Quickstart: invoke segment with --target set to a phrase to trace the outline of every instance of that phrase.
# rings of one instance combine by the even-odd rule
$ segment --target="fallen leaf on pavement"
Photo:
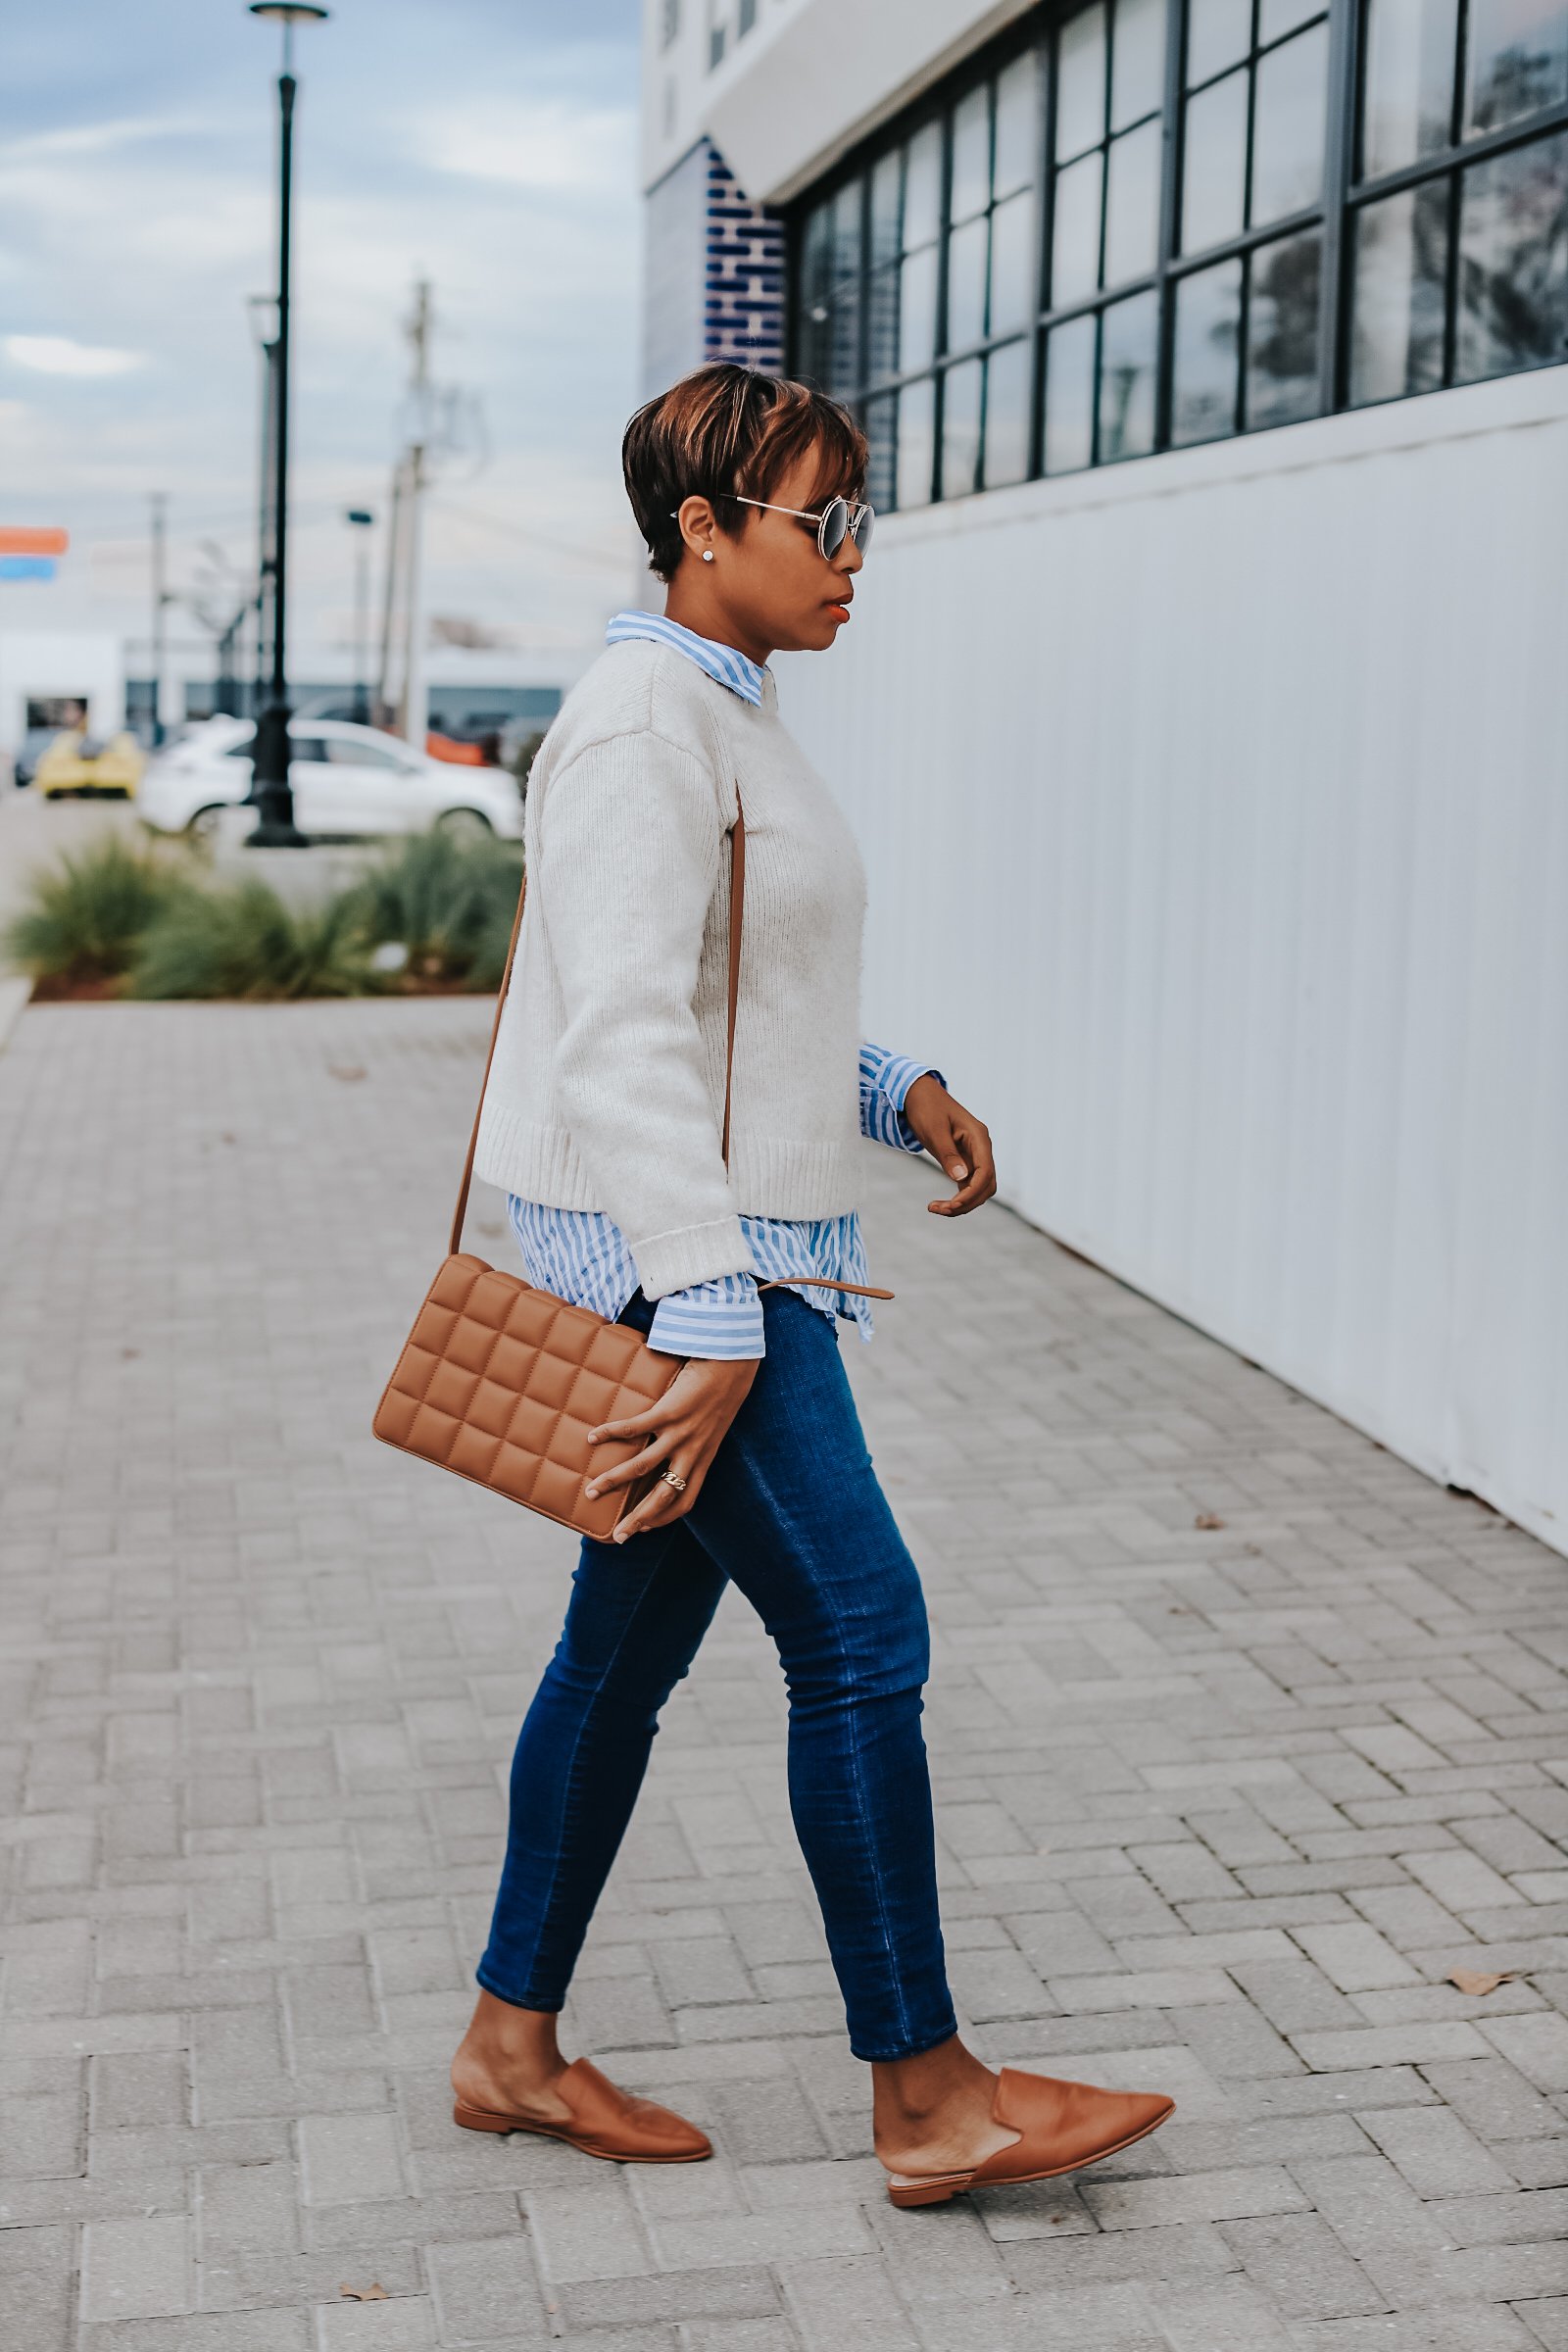
[[[1195,1519],[1195,1529],[1201,1531],[1214,1531],[1223,1529],[1225,1525],[1223,1518],[1214,1513],[1199,1513]]]
[[[378,2283],[373,2283],[368,2287],[360,2288],[340,2284],[340,2297],[364,2303],[369,2301],[390,2299],[385,2289]]]
[[[328,1065],[328,1073],[339,1081],[350,1082],[362,1080],[367,1076],[367,1069],[361,1065],[340,1064],[342,1065]]]
[[[1515,1981],[1518,1972],[1480,1972],[1458,1967],[1449,1972],[1448,1981],[1464,1993],[1473,1996],[1484,1996],[1493,1992],[1505,1982]]]

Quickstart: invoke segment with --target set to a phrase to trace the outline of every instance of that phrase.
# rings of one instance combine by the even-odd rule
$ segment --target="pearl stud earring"
[[[711,564],[714,560],[713,551],[710,550],[703,550],[703,562]]]

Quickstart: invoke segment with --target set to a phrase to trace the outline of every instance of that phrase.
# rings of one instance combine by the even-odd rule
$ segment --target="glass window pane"
[[[1561,132],[1475,167],[1464,175],[1461,192],[1458,312],[1455,377],[1461,381],[1568,359],[1568,132]]]
[[[906,253],[923,246],[936,238],[940,224],[942,143],[940,123],[930,122],[915,135],[906,146],[904,209],[904,245]]]
[[[894,507],[896,497],[897,420],[898,394],[890,394],[868,402],[865,414],[865,427],[869,448],[865,494],[868,502],[881,512]]]
[[[1253,139],[1251,224],[1257,226],[1319,202],[1322,193],[1326,122],[1328,27],[1323,23],[1259,59]]]
[[[1191,254],[1240,234],[1244,223],[1249,74],[1244,71],[1219,81],[1187,102],[1181,251]]]
[[[1319,332],[1322,253],[1320,232],[1312,229],[1253,253],[1249,307],[1245,415],[1249,430],[1295,421],[1320,414]]]
[[[1019,57],[1000,74],[996,85],[994,192],[998,199],[1031,183],[1035,176],[1040,136],[1037,55],[1032,49]]]
[[[982,340],[985,332],[984,316],[986,291],[988,220],[983,216],[951,232],[948,250],[948,297],[946,349],[959,352]]]
[[[1118,0],[1113,23],[1110,123],[1112,131],[1139,121],[1162,106],[1167,0]]]
[[[988,205],[990,194],[990,86],[983,84],[961,99],[954,113],[951,219],[956,221],[969,220]]]
[[[943,499],[966,496],[975,490],[979,451],[983,362],[974,358],[948,370],[944,380],[944,398],[941,475]]]
[[[1456,0],[1371,0],[1365,74],[1362,176],[1378,177],[1448,145],[1455,57]]]
[[[1032,191],[1026,190],[996,208],[992,218],[991,260],[991,297],[988,331],[995,336],[1024,323],[1032,315],[1035,305],[1034,268],[1036,213]]]
[[[835,279],[841,282],[856,275],[860,266],[861,252],[861,219],[863,182],[857,177],[840,190],[833,203],[832,247],[832,267]]]
[[[1266,45],[1282,37],[1296,26],[1325,13],[1327,0],[1259,0],[1258,44]]]
[[[900,372],[909,372],[931,364],[935,349],[938,274],[938,248],[930,246],[905,260],[900,274],[901,282],[899,357]]]
[[[1104,284],[1112,287],[1152,271],[1157,257],[1162,144],[1160,120],[1155,119],[1114,140],[1109,147],[1107,165]]]
[[[1051,306],[1059,309],[1090,294],[1098,287],[1102,158],[1097,153],[1058,172],[1055,179]]]
[[[896,149],[878,162],[871,173],[869,265],[875,267],[896,258],[901,250],[901,230],[903,153]]]
[[[1057,328],[1049,337],[1046,385],[1044,466],[1050,475],[1083,468],[1092,464],[1097,317],[1089,314]]]
[[[1058,41],[1055,136],[1054,153],[1059,162],[1075,155],[1103,136],[1105,96],[1105,11],[1102,0],[1069,20],[1061,28]]]
[[[1024,480],[1029,470],[1030,379],[1030,342],[1023,339],[993,352],[987,362],[983,479],[990,488]]]
[[[859,329],[861,310],[858,285],[854,283],[840,288],[833,301],[828,363],[828,388],[838,397],[853,397],[860,388]]]
[[[935,379],[931,377],[904,387],[899,396],[897,474],[897,504],[900,509],[920,508],[931,502],[934,453],[934,415]]]
[[[1238,345],[1243,265],[1237,258],[1179,281],[1176,292],[1171,428],[1172,444],[1180,446],[1232,434],[1237,428],[1238,383]]]
[[[1101,464],[1151,453],[1154,435],[1154,388],[1157,347],[1158,299],[1153,290],[1108,308],[1103,315],[1099,408],[1099,457]]]
[[[1250,45],[1251,16],[1250,0],[1190,0],[1189,11],[1186,81],[1190,89],[1247,56]]]
[[[828,204],[815,208],[808,217],[803,237],[801,270],[803,300],[808,308],[824,300],[831,287],[832,209]]]
[[[899,328],[900,273],[898,264],[873,272],[867,283],[867,333],[868,339],[867,378],[872,384],[899,373]]]
[[[1494,128],[1544,106],[1560,103],[1568,96],[1568,0],[1471,0],[1468,18],[1466,94],[1464,128],[1466,135]]]
[[[1353,313],[1349,395],[1354,406],[1433,389],[1442,382],[1447,238],[1447,181],[1440,179],[1366,208],[1354,216]]]

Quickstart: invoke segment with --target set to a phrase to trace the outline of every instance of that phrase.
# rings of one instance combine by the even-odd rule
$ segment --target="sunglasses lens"
[[[868,549],[872,539],[875,516],[873,508],[862,504],[858,510],[852,525],[852,532],[857,546],[863,555]]]
[[[850,527],[849,506],[843,497],[834,497],[822,513],[819,534],[819,544],[824,557],[831,559],[839,550]]]

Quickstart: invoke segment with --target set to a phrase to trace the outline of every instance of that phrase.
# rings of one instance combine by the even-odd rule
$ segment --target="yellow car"
[[[43,797],[110,797],[134,798],[145,764],[145,756],[131,732],[122,731],[104,743],[90,738],[83,728],[67,729],[57,736],[39,760],[32,786]]]

